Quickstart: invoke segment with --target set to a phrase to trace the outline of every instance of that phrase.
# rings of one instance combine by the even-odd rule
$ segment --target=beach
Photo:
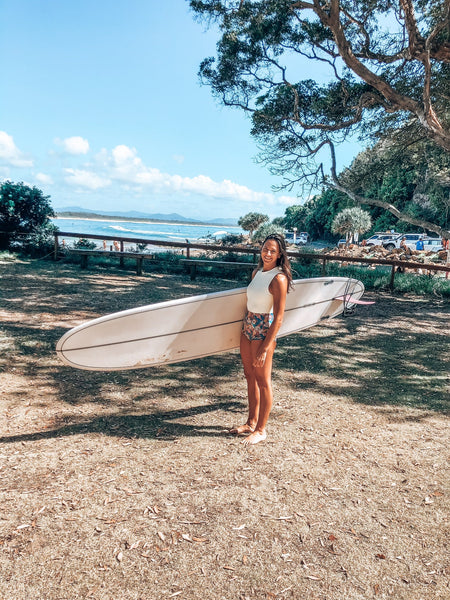
[[[51,220],[61,231],[78,233],[124,237],[136,237],[177,242],[194,241],[227,233],[237,234],[244,233],[240,227],[217,225],[209,225],[189,223],[132,221],[109,218],[101,219],[79,218],[59,217]],[[72,243],[72,238],[68,238]]]

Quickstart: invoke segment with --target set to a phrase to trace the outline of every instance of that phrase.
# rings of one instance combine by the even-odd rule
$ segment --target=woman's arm
[[[257,353],[254,366],[262,366],[264,363],[266,351],[275,341],[278,332],[282,324],[284,315],[288,285],[288,279],[282,272],[273,278],[268,290],[273,296],[273,321],[268,330],[266,338],[262,341]]]

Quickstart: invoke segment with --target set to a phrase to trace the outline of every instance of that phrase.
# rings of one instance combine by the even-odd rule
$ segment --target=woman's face
[[[277,240],[270,239],[265,242],[261,251],[261,257],[263,264],[263,270],[269,270],[277,266],[277,261],[281,254]]]

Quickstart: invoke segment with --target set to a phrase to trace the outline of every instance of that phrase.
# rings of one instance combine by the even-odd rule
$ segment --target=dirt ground
[[[0,599],[5,600],[69,600],[81,598],[103,600],[211,599],[216,600],[353,600],[360,599],[429,600],[450,598],[449,507],[449,431],[448,427],[450,306],[438,298],[397,297],[382,293],[366,293],[376,304],[362,307],[352,316],[328,321],[305,332],[280,340],[276,351],[273,383],[275,399],[266,441],[247,450],[227,429],[246,420],[246,387],[237,352],[186,363],[138,371],[99,373],[73,370],[59,363],[54,350],[57,339],[69,328],[98,315],[170,298],[235,287],[232,281],[158,274],[137,277],[133,274],[34,261],[0,263],[0,389]]]

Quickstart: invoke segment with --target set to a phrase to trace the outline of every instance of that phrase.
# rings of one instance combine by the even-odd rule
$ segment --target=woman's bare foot
[[[265,440],[267,436],[265,430],[261,432],[259,431],[255,431],[252,433],[241,442],[244,446],[253,445]]]
[[[255,430],[251,426],[246,423],[245,425],[234,427],[228,431],[230,432],[228,433],[237,434],[246,434],[251,433]]]

